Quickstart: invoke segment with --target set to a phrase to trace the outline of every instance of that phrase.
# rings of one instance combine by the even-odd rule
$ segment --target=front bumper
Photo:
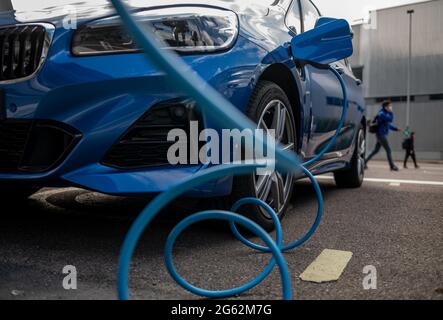
[[[123,195],[139,195],[162,192],[188,178],[200,170],[202,166],[178,167],[159,166],[139,168],[123,169],[102,164],[109,151],[146,112],[155,106],[166,101],[183,98],[183,94],[176,91],[170,80],[154,66],[147,61],[143,54],[117,55],[75,58],[69,54],[70,39],[68,31],[59,29],[55,32],[53,43],[49,51],[47,60],[38,74],[29,80],[5,84],[0,83],[0,88],[4,94],[4,104],[7,121],[17,120],[24,121],[57,123],[72,129],[75,134],[75,143],[70,144],[67,152],[52,166],[38,172],[34,171],[7,172],[0,169],[0,182],[11,181],[42,186],[78,186],[105,193]],[[247,105],[260,64],[260,58],[267,53],[240,36],[236,46],[227,52],[210,55],[187,56],[183,59],[201,76],[233,103],[241,109]],[[202,196],[229,195],[233,179],[227,178],[209,184],[192,191],[189,195]],[[205,127],[217,128],[213,120],[202,114]]]

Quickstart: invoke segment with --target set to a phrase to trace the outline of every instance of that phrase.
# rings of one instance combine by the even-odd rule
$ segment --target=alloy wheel
[[[358,174],[360,179],[363,180],[364,178],[365,167],[366,145],[366,139],[365,134],[363,130],[360,130],[359,133],[357,143],[357,158]]]
[[[287,106],[281,100],[273,100],[265,107],[258,122],[258,128],[263,130],[274,137],[277,143],[286,150],[295,151],[296,142],[295,139],[295,126],[293,117]],[[284,174],[276,171],[265,175],[255,175],[254,180],[254,185],[257,198],[261,199],[273,208],[278,215],[282,213],[289,199],[294,179],[293,175],[289,174]],[[268,219],[272,219],[267,212],[260,208],[261,213]],[[270,130],[274,130],[272,133]]]

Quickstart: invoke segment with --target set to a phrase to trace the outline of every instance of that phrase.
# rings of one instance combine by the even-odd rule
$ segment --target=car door
[[[343,93],[339,82],[333,73],[329,70],[319,69],[307,64],[304,68],[304,73],[307,83],[308,90],[306,94],[305,102],[308,106],[310,110],[310,128],[305,150],[305,157],[309,159],[315,157],[325,146],[335,133],[343,111]],[[345,126],[336,142],[325,157],[327,159],[341,157],[351,146],[356,132],[352,121],[356,116],[353,111],[350,111]],[[318,10],[312,2],[308,0],[299,0],[302,19],[302,31],[305,32],[314,28],[317,21],[321,16]],[[355,86],[357,82],[353,78],[352,73],[342,61],[331,65],[342,74],[349,89],[349,86]],[[355,95],[355,90],[351,88],[349,99],[352,101]]]

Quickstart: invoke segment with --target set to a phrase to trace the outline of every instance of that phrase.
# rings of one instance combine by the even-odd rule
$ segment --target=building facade
[[[1,0],[0,3],[0,11],[3,11],[12,10],[12,2],[11,4],[10,0]]]
[[[409,51],[409,30],[410,20],[408,10],[414,10],[412,24],[411,100],[410,117],[411,130],[416,132],[416,147],[418,156],[423,160],[443,160],[443,0],[432,0],[424,2],[373,11],[369,23],[353,25],[354,35],[354,54],[351,61],[355,74],[362,79],[368,111],[368,118],[372,119],[379,112],[381,101],[389,99],[394,102],[396,118],[395,124],[401,128],[406,128],[407,110],[407,82]],[[402,145],[403,134],[393,133],[390,138],[395,157],[400,160],[403,156]],[[375,137],[370,134],[368,149],[373,148]],[[378,157],[385,157],[383,153]]]

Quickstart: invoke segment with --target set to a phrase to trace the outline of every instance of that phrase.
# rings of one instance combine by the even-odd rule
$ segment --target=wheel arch
[[[302,138],[303,128],[303,112],[302,101],[300,95],[299,86],[290,68],[282,63],[277,63],[269,66],[264,70],[258,79],[258,81],[269,81],[274,83],[280,87],[284,91],[288,98],[291,104],[297,126],[298,151],[300,151],[302,144],[303,136]]]

